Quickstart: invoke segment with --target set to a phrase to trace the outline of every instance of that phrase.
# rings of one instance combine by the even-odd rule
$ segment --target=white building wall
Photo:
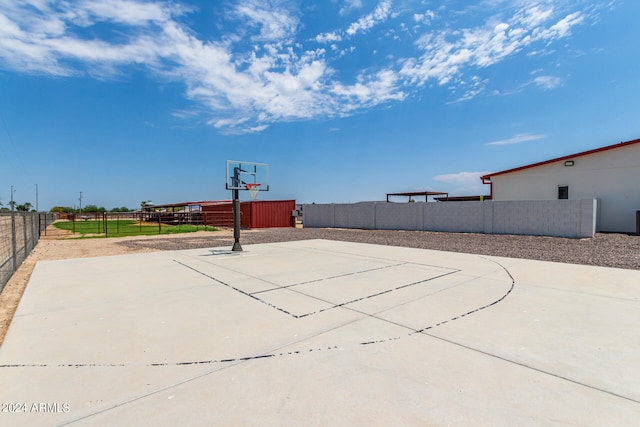
[[[565,166],[565,160],[492,177],[493,201],[520,200],[554,200],[558,198],[558,186],[568,186],[569,200],[594,198],[598,199],[599,214],[598,231],[615,232],[636,232],[635,212],[640,209],[640,143],[573,158],[574,166]]]

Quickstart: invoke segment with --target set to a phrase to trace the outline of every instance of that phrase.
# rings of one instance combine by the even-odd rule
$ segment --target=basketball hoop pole
[[[239,178],[240,173],[239,168],[235,167],[234,170],[234,189],[232,190],[233,204],[234,235],[234,243],[231,251],[241,251],[243,250],[240,244],[240,209],[239,190],[236,188],[239,186],[240,176]]]

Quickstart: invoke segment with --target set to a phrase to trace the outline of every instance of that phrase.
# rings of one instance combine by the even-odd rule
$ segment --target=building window
[[[558,189],[558,199],[568,199],[569,197],[569,193],[568,186],[559,186]]]

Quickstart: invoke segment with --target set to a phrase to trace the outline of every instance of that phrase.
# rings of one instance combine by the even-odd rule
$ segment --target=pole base
[[[233,245],[232,251],[243,251],[242,246],[241,248],[240,242],[236,241]]]

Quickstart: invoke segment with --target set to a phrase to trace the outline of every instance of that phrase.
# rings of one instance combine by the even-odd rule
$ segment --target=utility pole
[[[79,212],[82,213],[82,191],[80,191],[79,204]]]

